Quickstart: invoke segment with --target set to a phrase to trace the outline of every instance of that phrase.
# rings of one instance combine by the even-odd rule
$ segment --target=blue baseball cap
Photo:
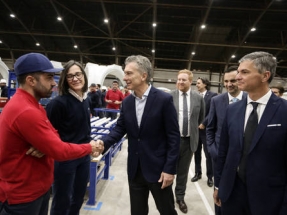
[[[17,76],[29,73],[38,72],[47,72],[52,73],[59,72],[63,70],[63,68],[54,68],[52,64],[48,58],[42,54],[38,53],[31,53],[20,56],[18,59],[17,59],[14,65],[14,71],[16,75]]]

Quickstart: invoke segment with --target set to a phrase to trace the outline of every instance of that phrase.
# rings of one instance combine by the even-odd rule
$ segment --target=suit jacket
[[[210,108],[210,104],[212,97],[216,96],[218,94],[208,90],[205,95],[204,97],[205,107],[205,117],[202,123],[206,128],[208,121],[208,116]]]
[[[190,120],[189,118],[190,124],[189,128],[190,134],[190,147],[193,153],[194,152],[195,152],[197,148],[198,144],[198,127],[199,125],[203,120],[205,116],[205,106],[204,101],[201,95],[200,95],[196,92],[192,90],[190,92]],[[175,91],[171,91],[171,95],[172,95],[177,113],[177,117],[179,113],[179,90],[173,90]]]
[[[206,137],[207,147],[208,151],[213,159],[216,160],[218,153],[220,138],[222,126],[227,108],[229,104],[229,99],[228,94],[227,92],[220,95],[213,97],[211,100],[210,108],[208,116],[208,121],[206,129]],[[241,99],[246,99],[247,95],[244,91]]]
[[[287,116],[286,112],[287,108],[287,101],[280,98],[272,94],[267,104],[254,135],[248,154],[248,160],[246,168],[246,184],[250,208],[252,214],[277,215],[287,215]],[[226,113],[226,117],[222,128],[215,178],[215,186],[219,187],[219,197],[223,202],[227,201],[233,189],[234,184],[243,149],[244,122],[247,99],[244,99],[228,106]]]
[[[118,141],[127,133],[128,137],[128,176],[129,180],[133,179],[137,171],[138,165],[140,165],[142,173],[147,181],[155,184],[159,179],[162,172],[172,174],[176,174],[176,167],[180,143],[180,134],[176,111],[173,102],[172,96],[169,94],[155,88],[152,86],[148,95],[141,121],[140,128],[138,125],[136,115],[135,96],[128,96],[123,100],[119,118],[116,125],[112,130],[109,135],[103,137],[104,144],[106,149]]]

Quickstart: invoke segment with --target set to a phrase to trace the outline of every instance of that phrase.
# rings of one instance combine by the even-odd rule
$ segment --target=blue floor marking
[[[99,211],[100,210],[103,203],[102,202],[98,202],[96,206],[87,206],[89,205],[84,206],[84,210],[92,210]]]
[[[109,179],[110,180],[114,180],[114,176],[110,176]]]

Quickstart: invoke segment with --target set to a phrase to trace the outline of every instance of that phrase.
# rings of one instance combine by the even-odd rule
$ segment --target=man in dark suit
[[[196,85],[197,89],[200,94],[204,99],[205,105],[205,117],[201,124],[198,126],[199,132],[198,147],[195,153],[194,159],[195,161],[195,176],[190,181],[195,182],[202,178],[202,170],[201,166],[202,154],[201,156],[202,149],[202,145],[204,150],[204,151],[206,159],[206,174],[208,179],[206,184],[210,187],[214,186],[213,185],[213,181],[212,176],[213,178],[212,160],[209,153],[208,153],[206,145],[206,130],[205,128],[207,124],[210,105],[211,98],[217,95],[216,93],[210,91],[210,88],[211,84],[209,80],[205,78],[198,78]]]
[[[246,94],[238,89],[236,78],[238,66],[230,66],[225,72],[223,78],[223,82],[227,92],[212,98],[211,101],[210,109],[208,117],[208,123],[206,129],[206,133],[207,149],[210,154],[212,158],[213,165],[213,169],[215,172],[216,160],[217,160],[219,144],[222,125],[228,105],[238,101],[246,98]],[[215,215],[221,215],[220,208],[215,205]]]
[[[270,90],[269,85],[276,71],[276,59],[271,54],[264,52],[254,52],[243,57],[239,62],[238,73],[236,77],[239,89],[248,93],[247,99],[242,100],[228,106],[225,119],[222,128],[216,169],[215,174],[215,183],[214,200],[217,205],[221,207],[221,211],[223,215],[287,215],[287,117],[286,113],[287,107],[287,101],[275,96]]]
[[[198,133],[198,128],[199,124],[203,121],[205,115],[204,112],[205,111],[204,102],[203,98],[195,91],[191,90],[191,86],[193,77],[193,73],[188,70],[182,70],[178,72],[177,81],[177,87],[178,89],[171,92],[173,99],[178,115],[178,119],[181,133],[180,146],[180,151],[178,163],[177,168],[177,173],[175,191],[176,202],[178,203],[180,210],[184,213],[188,213],[188,208],[184,200],[189,169],[193,153],[196,151],[197,147],[199,134]],[[186,98],[186,110],[184,107],[184,95]],[[184,126],[186,126],[186,134],[184,131]],[[184,116],[188,117],[185,122]]]
[[[131,215],[148,215],[148,200],[149,192],[151,192],[155,200],[156,206],[161,215],[176,215],[172,185],[175,176],[180,143],[180,134],[176,110],[174,106],[172,96],[151,86],[149,82],[152,70],[152,66],[149,60],[145,57],[139,55],[128,57],[125,61],[124,78],[128,89],[133,91],[132,96],[129,96],[123,100],[119,118],[116,125],[111,132],[111,133],[103,138],[105,149],[117,142],[126,134],[128,135],[128,177],[130,197]]]

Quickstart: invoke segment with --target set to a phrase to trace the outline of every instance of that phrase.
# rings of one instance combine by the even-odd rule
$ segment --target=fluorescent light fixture
[[[254,27],[250,29],[252,30],[250,31],[256,31],[256,28]]]
[[[104,19],[104,22],[107,23],[110,21],[108,19]]]
[[[114,47],[111,49],[115,51],[117,49]]]
[[[155,27],[158,25],[155,23],[153,23],[152,26]]]
[[[10,15],[10,17],[15,18],[15,16],[12,12]]]
[[[152,53],[155,53],[155,51],[156,50],[152,49]]]
[[[40,43],[36,43],[36,46],[40,46]]]
[[[233,55],[232,54],[231,58],[235,58],[237,56]]]
[[[206,27],[207,26],[203,24],[202,26],[201,24],[201,29],[205,29]]]
[[[193,55],[195,55],[195,52],[190,53]]]
[[[0,44],[2,44],[2,41],[0,39]]]
[[[62,17],[58,16],[57,19],[58,21],[62,21]]]
[[[79,47],[76,45],[74,45],[74,48],[77,49]]]

